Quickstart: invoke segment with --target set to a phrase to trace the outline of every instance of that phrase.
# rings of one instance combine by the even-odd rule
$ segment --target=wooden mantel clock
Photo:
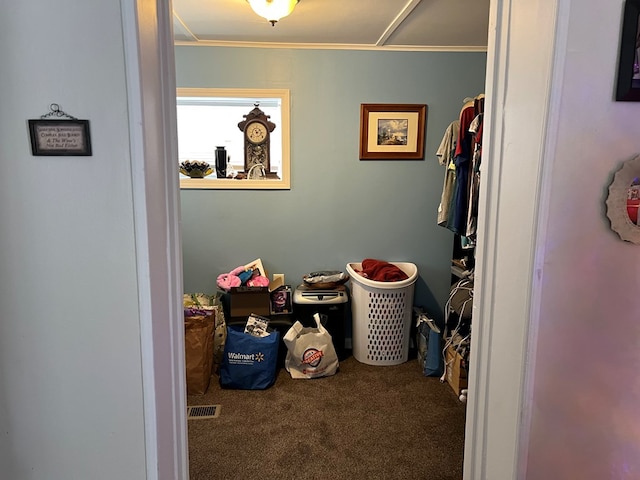
[[[243,116],[245,120],[238,123],[239,129],[243,132],[244,140],[244,171],[248,174],[252,167],[262,165],[266,174],[271,174],[270,163],[270,133],[274,130],[276,126],[273,122],[269,121],[270,116],[265,114],[259,107],[257,102],[254,109],[248,114]]]

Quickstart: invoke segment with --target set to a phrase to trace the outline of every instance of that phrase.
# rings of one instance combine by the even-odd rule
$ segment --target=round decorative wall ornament
[[[614,174],[614,178],[609,188],[608,196],[606,201],[607,211],[607,216],[611,223],[611,228],[619,235],[621,239],[635,244],[640,244],[640,217],[639,213],[640,205],[640,154],[632,159],[624,162],[621,168]]]

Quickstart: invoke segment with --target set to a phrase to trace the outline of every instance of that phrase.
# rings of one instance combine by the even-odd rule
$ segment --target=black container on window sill
[[[227,167],[227,154],[226,150],[224,146],[217,146],[215,153],[215,160],[216,174],[217,178],[226,178],[227,172],[226,173]]]

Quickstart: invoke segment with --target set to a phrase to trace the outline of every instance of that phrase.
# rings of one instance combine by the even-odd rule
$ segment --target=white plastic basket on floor
[[[353,332],[352,336],[353,355],[359,362],[371,365],[398,365],[408,360],[415,283],[418,276],[416,264],[400,262],[390,262],[407,274],[408,278],[402,281],[384,282],[370,280],[356,272],[362,269],[361,263],[350,263],[345,266],[351,281]]]

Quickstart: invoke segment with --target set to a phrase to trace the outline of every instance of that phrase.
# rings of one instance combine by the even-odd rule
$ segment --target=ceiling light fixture
[[[282,18],[288,16],[293,10],[299,0],[247,0],[254,12],[268,20],[273,25]]]

